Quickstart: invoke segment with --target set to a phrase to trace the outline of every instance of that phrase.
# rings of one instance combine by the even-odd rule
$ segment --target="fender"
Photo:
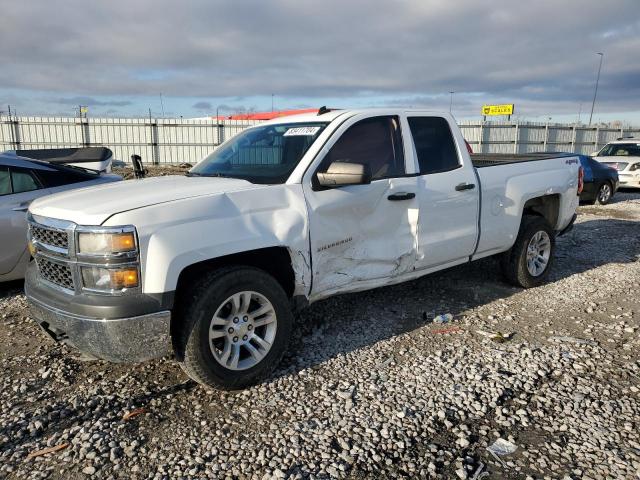
[[[308,295],[311,279],[307,209],[300,183],[279,185],[265,185],[254,189],[179,200],[140,208],[115,215],[104,224],[108,225],[139,224],[138,234],[141,253],[141,267],[144,293],[161,293],[175,290],[180,273],[190,265],[228,255],[276,246],[288,248],[295,276],[295,295]]]

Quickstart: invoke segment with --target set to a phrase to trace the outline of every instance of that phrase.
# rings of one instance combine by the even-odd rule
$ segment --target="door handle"
[[[415,198],[415,193],[409,192],[400,192],[402,193],[392,194],[387,197],[389,201],[394,201],[409,200]]]
[[[456,191],[461,191],[474,189],[475,188],[475,184],[467,183],[459,183],[455,188]]]

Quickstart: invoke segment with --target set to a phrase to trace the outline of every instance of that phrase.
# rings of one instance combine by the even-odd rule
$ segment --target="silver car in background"
[[[27,228],[26,213],[30,203],[35,199],[58,192],[123,180],[120,176],[103,172],[110,170],[111,151],[100,146],[80,149],[66,149],[56,152],[52,150],[43,155],[36,151],[0,152],[0,282],[24,278],[25,270],[30,258],[30,254],[27,248]],[[30,155],[31,159],[21,155]]]

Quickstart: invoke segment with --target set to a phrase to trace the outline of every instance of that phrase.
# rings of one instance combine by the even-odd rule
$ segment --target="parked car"
[[[109,148],[103,147],[78,147],[76,148],[33,149],[25,149],[5,151],[6,154],[12,154],[20,157],[43,161],[52,164],[61,164],[69,166],[76,166],[88,170],[104,173],[110,173],[113,162],[113,153]]]
[[[30,257],[27,247],[27,225],[26,212],[31,202],[35,199],[57,192],[121,180],[120,176],[109,174],[103,174],[82,168],[65,165],[59,156],[57,164],[23,157],[14,152],[0,153],[0,242],[3,246],[0,250],[0,282],[24,278],[25,270]]]
[[[25,289],[34,316],[47,334],[99,358],[119,362],[142,361],[172,353],[190,377],[203,384],[228,389],[242,388],[262,380],[280,362],[294,328],[293,310],[334,295],[390,285],[484,257],[498,254],[507,281],[524,288],[542,284],[553,263],[556,236],[571,228],[575,219],[582,173],[577,155],[470,155],[453,117],[448,113],[395,109],[321,111],[317,113],[276,119],[245,130],[223,144],[185,176],[159,177],[58,194],[34,202],[30,208],[30,241],[35,260],[28,268]]]
[[[592,154],[596,160],[618,171],[620,188],[640,188],[640,139],[631,137],[621,137],[615,141],[607,144],[598,152]]]
[[[586,155],[580,155],[579,158],[584,171],[584,188],[580,196],[580,201],[588,203],[604,205],[610,202],[618,188],[619,184],[618,172],[607,164],[601,163]]]

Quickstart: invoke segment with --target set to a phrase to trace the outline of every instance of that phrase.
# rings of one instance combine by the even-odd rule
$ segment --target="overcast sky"
[[[493,1],[463,0],[366,1],[342,0],[213,1],[117,0],[102,1],[0,0],[0,111],[9,104],[21,114],[72,115],[78,104],[88,104],[90,115],[128,116],[161,113],[160,95],[162,91],[165,115],[192,117],[244,109],[271,110],[272,93],[276,109],[326,105],[339,107],[392,105],[425,106],[449,110],[450,91],[454,91],[453,112],[459,118],[478,116],[483,103],[514,103],[519,117],[542,121],[550,117],[560,120],[588,119],[599,59],[595,52],[605,52],[594,118],[604,120],[620,119],[640,125],[640,0],[589,0]]]

